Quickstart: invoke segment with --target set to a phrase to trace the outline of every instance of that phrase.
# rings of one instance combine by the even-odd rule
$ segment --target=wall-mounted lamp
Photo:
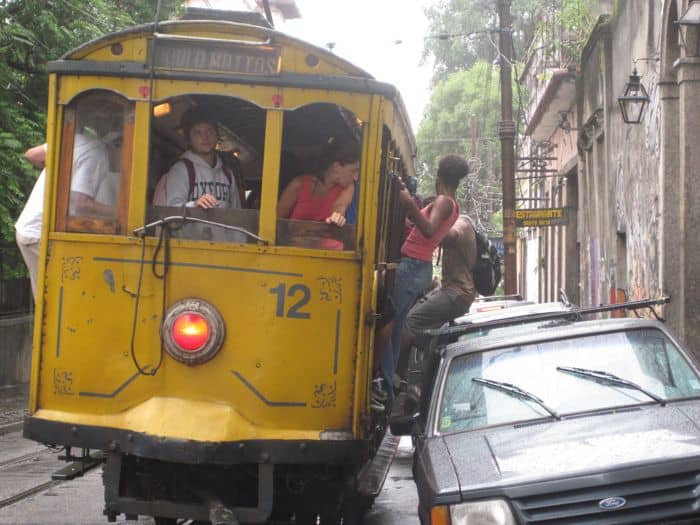
[[[637,124],[641,122],[643,112],[649,101],[649,96],[641,81],[635,65],[632,73],[629,78],[622,95],[618,97],[623,119],[625,123]]]
[[[687,7],[685,12],[675,23],[680,26],[685,26],[689,29],[692,27],[700,27],[700,2],[694,1]],[[685,38],[682,31],[679,31],[683,47],[688,51]],[[696,50],[696,55],[698,54]]]
[[[694,1],[688,7],[685,12],[677,22],[679,25],[696,26],[700,26],[700,2]]]

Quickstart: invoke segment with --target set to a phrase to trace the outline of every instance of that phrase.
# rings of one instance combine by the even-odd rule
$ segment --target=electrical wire
[[[149,370],[147,370],[149,365],[142,367],[138,361],[136,356],[135,345],[136,330],[138,323],[138,314],[140,301],[143,276],[143,269],[145,261],[145,252],[146,244],[145,237],[141,237],[141,241],[142,245],[140,261],[139,274],[135,298],[134,313],[132,321],[132,328],[130,346],[130,354],[133,362],[139,374],[149,376],[154,376],[162,364],[163,358],[163,347],[161,343],[160,357],[157,365]]]

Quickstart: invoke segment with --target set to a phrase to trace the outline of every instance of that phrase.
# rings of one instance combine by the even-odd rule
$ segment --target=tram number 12
[[[293,284],[287,291],[285,283],[281,283],[277,287],[269,289],[269,293],[277,295],[276,316],[298,319],[308,319],[311,317],[310,313],[301,310],[309,303],[311,295],[310,290],[306,285],[300,284]],[[296,298],[296,302],[290,305],[285,313],[285,297]]]

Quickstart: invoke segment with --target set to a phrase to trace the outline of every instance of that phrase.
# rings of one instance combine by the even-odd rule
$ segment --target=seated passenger
[[[108,147],[111,140],[121,139],[121,135],[116,133],[109,133],[102,139],[86,130],[76,133],[74,145],[69,210],[71,216],[80,215],[98,217],[111,217],[115,216],[118,197],[118,189],[119,175],[112,172],[110,168],[110,153]]]
[[[352,201],[354,192],[354,184],[358,179],[360,171],[360,148],[355,142],[340,143],[332,139],[323,148],[316,173],[297,176],[285,187],[277,206],[277,214],[279,218],[288,218],[300,220],[322,221],[342,227],[346,224],[345,212]]]
[[[187,143],[189,147],[161,178],[156,185],[153,202],[157,206],[175,206],[196,207],[205,209],[220,208],[241,208],[240,194],[233,174],[223,163],[216,150],[218,141],[216,121],[208,111],[198,107],[193,107],[186,111],[181,122]],[[199,224],[187,224],[178,235],[181,237],[193,239],[237,242],[242,243],[247,241],[243,234],[217,227]]]
[[[182,122],[185,138],[189,147],[158,182],[154,194],[154,206],[179,206],[207,208],[241,208],[239,192],[232,174],[223,164],[215,149],[218,141],[216,122],[212,115],[197,106],[185,112]]]

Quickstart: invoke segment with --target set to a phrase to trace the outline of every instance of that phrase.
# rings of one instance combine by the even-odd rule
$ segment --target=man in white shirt
[[[42,226],[44,191],[46,171],[43,169],[37,179],[28,199],[15,225],[17,243],[29,272],[32,290],[35,300],[36,295],[39,249],[39,244]],[[25,153],[25,158],[37,168],[43,168],[45,164],[46,152],[46,143],[29,149]]]
[[[74,216],[115,217],[118,191],[108,191],[110,184],[110,164],[106,140],[108,133],[103,140],[83,132],[76,134],[74,143],[69,215]]]

